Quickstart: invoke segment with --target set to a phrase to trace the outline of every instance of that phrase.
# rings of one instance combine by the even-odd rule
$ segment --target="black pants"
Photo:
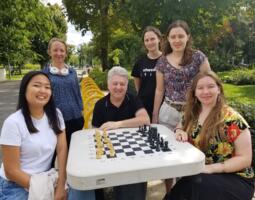
[[[254,192],[254,179],[247,179],[243,178],[236,174],[228,173],[222,173],[220,174],[201,174],[193,176],[184,177],[180,179],[172,189],[170,193],[168,193],[165,199],[170,200],[251,200],[253,196]]]
[[[73,133],[79,130],[83,129],[84,123],[84,118],[82,117],[79,118],[70,120],[66,121],[65,120],[66,132],[66,137],[68,149],[69,149],[71,138],[72,133]]]
[[[113,187],[113,199],[116,200],[145,200],[146,198],[147,184],[146,182],[144,183],[129,184],[127,185],[117,186]],[[104,193],[103,189],[97,189],[96,192],[96,200],[104,200]]]

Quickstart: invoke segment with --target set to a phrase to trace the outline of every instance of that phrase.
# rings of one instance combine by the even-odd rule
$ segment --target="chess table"
[[[203,171],[205,157],[203,153],[188,143],[179,142],[175,140],[174,133],[164,126],[157,124],[152,124],[152,127],[156,127],[161,138],[168,143],[169,150],[165,151],[160,149],[151,148],[148,138],[138,131],[138,128],[127,128],[107,131],[107,134],[112,143],[115,154],[114,156],[110,156],[108,147],[105,143],[103,146],[103,155],[99,157],[97,155],[98,147],[97,147],[95,135],[96,129],[89,129],[78,131],[72,134],[72,137],[69,152],[67,166],[67,181],[73,188],[81,190],[88,190],[113,186],[144,182],[153,180],[179,177],[197,174]]]

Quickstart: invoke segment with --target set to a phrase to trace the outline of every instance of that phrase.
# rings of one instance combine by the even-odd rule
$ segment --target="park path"
[[[0,133],[1,131],[3,122],[7,117],[9,115],[16,110],[16,108],[18,97],[18,93],[20,81],[0,81]],[[2,161],[1,148],[0,151],[0,164]]]

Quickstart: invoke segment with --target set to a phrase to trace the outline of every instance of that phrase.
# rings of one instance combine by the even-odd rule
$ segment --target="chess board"
[[[148,136],[140,132],[138,128],[127,128],[107,131],[107,137],[109,138],[115,152],[115,156],[110,156],[108,145],[103,142],[103,152],[101,157],[97,157],[97,144],[95,136],[95,129],[90,129],[74,132],[72,136],[69,152],[67,166],[67,181],[73,188],[81,190],[87,190],[107,187],[148,181],[153,180],[178,177],[196,174],[200,173],[204,167],[204,154],[190,144],[176,141],[173,133],[167,128],[161,125],[151,125],[157,128],[160,137],[163,141],[168,143],[168,149],[166,152],[162,146],[158,149],[152,143]]]
[[[132,131],[108,131],[107,134],[107,139],[108,137],[116,154],[112,155],[111,156],[110,149],[104,141],[103,136],[100,140],[103,144],[102,156],[101,157],[96,159],[113,159],[118,158],[125,159],[126,157],[133,156],[137,158],[139,157],[144,158],[142,157],[148,156],[152,157],[157,154],[160,154],[156,156],[159,156],[162,152],[169,153],[175,148],[173,147],[164,150],[163,137],[161,137],[162,142],[158,149],[156,148],[156,144],[151,144],[149,137],[149,128],[151,127],[147,127],[148,131],[139,131],[139,129]],[[95,159],[95,155],[94,152],[99,148],[96,142],[95,134],[93,135],[94,139],[94,144],[91,140],[90,147],[90,151],[91,159]],[[160,133],[158,133],[158,137],[160,137]],[[156,143],[156,141],[152,142]],[[102,130],[101,133],[102,135]]]

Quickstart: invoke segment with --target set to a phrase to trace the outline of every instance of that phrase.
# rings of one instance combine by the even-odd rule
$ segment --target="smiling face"
[[[128,83],[128,82],[127,78],[119,75],[113,75],[109,81],[108,79],[108,89],[110,93],[111,97],[111,99],[113,99],[117,101],[123,100],[127,91]]]
[[[33,77],[28,84],[26,89],[26,93],[25,94],[28,105],[30,108],[34,107],[38,107],[42,108],[43,107],[48,103],[52,93],[50,82],[48,78],[46,76],[42,75],[37,75]]]
[[[220,89],[215,80],[212,78],[208,76],[206,76],[198,80],[197,85],[195,91],[195,95],[199,101],[200,101],[202,106],[212,106],[216,105],[217,100],[218,96],[220,93]]]
[[[171,47],[173,52],[175,51],[178,52],[184,52],[187,43],[190,37],[190,35],[188,35],[182,27],[174,27],[176,28],[172,28],[169,33],[167,39],[168,37],[168,41]]]
[[[149,31],[145,33],[144,36],[144,43],[145,47],[148,51],[149,52],[158,51],[159,49],[159,45],[160,41],[157,35],[153,31]]]
[[[66,57],[67,55],[66,47],[65,44],[59,41],[56,41],[52,42],[49,48],[48,52],[52,60],[54,66],[63,65]]]

